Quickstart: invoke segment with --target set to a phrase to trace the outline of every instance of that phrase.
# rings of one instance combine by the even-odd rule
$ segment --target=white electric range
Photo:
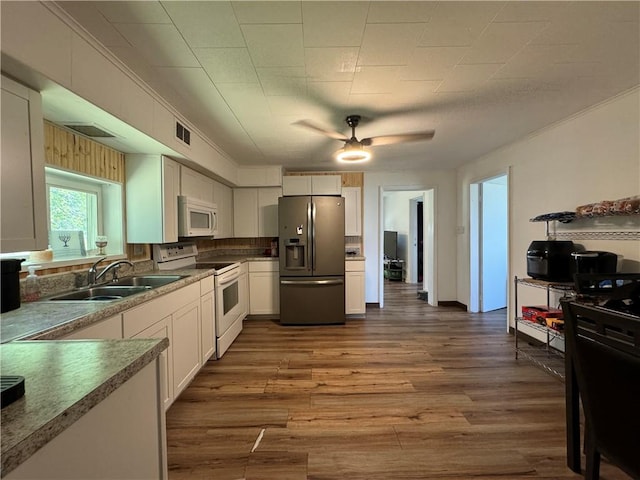
[[[243,275],[240,262],[207,261],[197,262],[196,258],[198,253],[196,244],[189,242],[181,242],[169,244],[153,245],[153,257],[157,270],[175,270],[195,268],[202,269],[213,269],[215,289],[215,315],[216,355],[218,359],[222,357],[229,347],[241,332],[243,327],[243,321],[247,313],[246,274]]]

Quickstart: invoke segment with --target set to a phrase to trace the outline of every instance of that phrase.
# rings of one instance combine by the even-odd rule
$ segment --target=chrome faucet
[[[97,271],[97,266],[108,257],[102,257],[91,266],[88,272],[88,285],[91,286],[96,284],[108,271],[113,270],[113,276],[112,281],[118,280],[118,270],[122,264],[126,264],[132,267],[134,267],[133,263],[127,260],[120,260],[113,262],[107,266],[104,270],[98,274]]]

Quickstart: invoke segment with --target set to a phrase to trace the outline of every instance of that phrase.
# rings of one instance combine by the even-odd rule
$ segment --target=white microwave
[[[213,204],[189,197],[183,196],[178,196],[178,233],[179,237],[215,236],[218,231],[218,226],[217,205]]]

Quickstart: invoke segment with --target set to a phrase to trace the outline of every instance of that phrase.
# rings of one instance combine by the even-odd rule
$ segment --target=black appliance
[[[549,281],[555,281],[560,282],[571,281],[575,270],[574,261],[571,254],[578,250],[572,241],[568,241],[546,240],[547,241],[533,241],[529,246],[527,252],[527,273],[531,278]]]
[[[20,292],[19,273],[21,269],[21,264],[25,259],[4,259],[0,260],[1,282],[1,313],[7,312],[16,309],[20,307]]]
[[[616,273],[618,260],[618,255],[610,252],[600,251],[585,251],[581,252],[573,252],[572,254],[575,264],[575,273],[582,274],[605,274]]]

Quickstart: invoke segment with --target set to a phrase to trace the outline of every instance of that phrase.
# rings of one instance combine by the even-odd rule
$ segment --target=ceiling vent
[[[65,124],[65,128],[66,127],[83,135],[88,137],[95,138],[113,138],[116,136],[93,124]]]
[[[176,122],[176,137],[184,143],[188,145],[190,145],[190,136],[191,132],[179,122]]]

